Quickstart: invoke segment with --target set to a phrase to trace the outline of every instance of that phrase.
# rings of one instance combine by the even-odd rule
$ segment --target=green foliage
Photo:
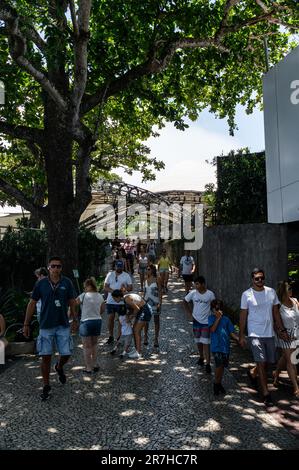
[[[8,229],[0,242],[0,264],[2,268],[0,272],[0,286],[6,290],[12,288],[21,293],[21,297],[14,297],[14,304],[23,311],[29,298],[23,302],[24,291],[29,292],[31,291],[36,280],[34,270],[42,266],[47,266],[47,236],[45,230],[35,230],[23,228],[17,231]],[[79,246],[79,271],[81,283],[87,277],[92,275],[97,276],[99,272],[99,268],[105,255],[104,247],[107,242],[98,240],[96,236],[86,229],[80,228],[78,242]]]
[[[86,278],[92,276],[97,277],[99,274],[99,269],[101,265],[104,261],[105,255],[105,245],[108,243],[104,240],[100,240],[92,233],[87,229],[81,228],[79,232],[78,245],[79,243],[79,273],[82,284]]]
[[[248,149],[243,149],[236,152],[232,151],[226,156],[217,157],[217,183],[216,200],[217,224],[234,224],[259,223],[267,221],[266,171],[265,168],[265,156],[264,152],[256,153],[249,153]]]

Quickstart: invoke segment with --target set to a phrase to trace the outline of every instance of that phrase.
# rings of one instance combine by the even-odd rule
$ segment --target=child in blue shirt
[[[215,373],[214,394],[218,396],[220,392],[224,394],[227,392],[222,385],[222,380],[224,371],[224,367],[228,367],[230,347],[230,336],[239,343],[239,339],[235,332],[234,326],[228,317],[223,315],[223,301],[215,299],[211,303],[211,309],[213,313],[208,317],[208,324],[210,328],[211,337],[211,351],[214,357],[215,367]]]

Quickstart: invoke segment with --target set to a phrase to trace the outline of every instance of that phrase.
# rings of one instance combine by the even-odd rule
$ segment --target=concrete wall
[[[276,288],[278,280],[287,279],[287,225],[269,224],[259,224],[227,225],[204,228],[203,248],[190,254],[196,259],[197,273],[205,276],[208,287],[232,309],[238,309],[240,305],[240,298],[242,293],[251,283],[250,275],[253,267],[260,267],[265,270],[266,278],[266,285]],[[177,264],[184,250],[183,241],[167,242],[168,253]]]

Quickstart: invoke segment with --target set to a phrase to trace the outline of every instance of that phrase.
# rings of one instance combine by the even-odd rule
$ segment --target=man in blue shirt
[[[30,335],[29,325],[36,308],[36,303],[41,299],[40,322],[40,330],[37,342],[37,350],[42,359],[41,368],[43,380],[43,391],[40,398],[44,401],[49,398],[49,393],[51,389],[49,382],[49,377],[54,343],[55,343],[60,356],[58,361],[55,365],[55,370],[58,375],[59,380],[63,385],[66,381],[66,377],[63,368],[70,356],[73,348],[69,325],[68,310],[70,306],[71,317],[75,318],[76,314],[75,305],[76,294],[71,280],[61,275],[62,267],[62,262],[60,258],[57,256],[50,258],[48,267],[49,275],[36,283],[27,307],[23,331],[25,337]]]
[[[215,373],[214,394],[219,396],[219,393],[227,393],[222,385],[222,380],[224,371],[224,367],[228,367],[230,347],[230,336],[234,338],[239,343],[239,338],[235,333],[234,326],[228,317],[223,315],[223,305],[222,301],[214,299],[211,303],[211,309],[213,313],[208,319],[208,324],[210,328],[211,350],[215,363]]]

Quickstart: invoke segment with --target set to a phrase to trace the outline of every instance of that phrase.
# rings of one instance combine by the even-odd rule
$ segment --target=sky
[[[156,173],[156,180],[142,183],[142,176],[137,171],[131,176],[120,169],[116,172],[128,183],[154,191],[173,190],[193,190],[202,191],[206,183],[216,183],[215,167],[205,162],[222,153],[227,154],[230,150],[248,147],[252,151],[264,151],[264,130],[263,113],[257,109],[251,115],[247,115],[244,108],[240,106],[237,108],[236,119],[238,128],[233,138],[229,134],[228,125],[225,119],[217,119],[207,111],[202,112],[197,122],[186,121],[190,127],[183,132],[177,129],[170,123],[160,131],[160,138],[150,138],[146,143],[151,149],[151,155],[165,163],[165,169]]]

